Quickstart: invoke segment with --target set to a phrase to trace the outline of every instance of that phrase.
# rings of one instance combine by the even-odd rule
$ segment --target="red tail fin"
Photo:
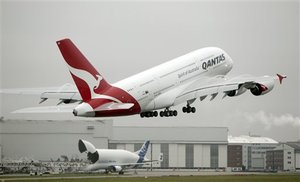
[[[95,94],[101,94],[107,89],[111,87],[105,80],[79,50],[72,42],[70,39],[65,39],[57,41],[57,44],[68,66],[69,70],[76,85],[84,102],[88,101],[93,98],[94,93]]]

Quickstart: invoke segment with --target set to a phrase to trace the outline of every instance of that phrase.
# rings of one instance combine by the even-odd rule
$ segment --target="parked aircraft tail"
[[[140,158],[144,158],[148,150],[148,149],[150,142],[148,139],[147,141],[145,141],[143,145],[140,149],[141,150],[136,151],[135,153],[139,155]]]

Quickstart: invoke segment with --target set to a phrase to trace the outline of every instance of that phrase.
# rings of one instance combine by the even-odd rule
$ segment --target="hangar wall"
[[[153,160],[158,159],[159,154],[162,153],[164,159],[162,163],[153,165],[152,167],[169,168],[223,168],[227,167],[227,127],[128,127],[114,126],[114,135],[109,141],[109,148],[114,149],[114,148],[123,149],[134,151],[134,146],[138,144],[141,145],[146,140],[150,140],[151,144],[148,152],[146,156],[148,159]]]
[[[295,156],[295,164],[296,162],[295,168],[298,170],[300,170],[300,153],[296,153]]]
[[[77,120],[73,121],[48,121],[32,120],[28,121],[18,120],[5,120],[0,122],[0,133],[1,141],[0,146],[2,146],[2,154],[4,158],[18,160],[16,159],[25,158],[48,161],[51,159],[56,160],[62,156],[60,155],[65,155],[69,158],[82,158],[78,150],[78,140],[82,138],[87,140],[93,143],[100,148],[107,148],[108,144],[108,139],[112,134],[112,121],[110,120],[98,122],[98,121]]]

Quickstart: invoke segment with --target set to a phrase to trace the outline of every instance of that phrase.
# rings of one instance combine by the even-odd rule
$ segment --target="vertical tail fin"
[[[145,141],[143,145],[140,149],[141,150],[136,151],[136,152],[139,156],[140,158],[144,158],[148,150],[148,149],[150,142],[148,139],[147,141]]]
[[[276,74],[281,85],[283,81],[283,79],[287,78],[287,76],[286,75]]]
[[[70,39],[63,39],[56,42],[59,48],[61,53],[67,64],[70,72],[75,83],[84,102],[89,101],[93,96],[96,93],[100,94],[104,92],[107,88],[111,87],[93,66],[73,43]]]

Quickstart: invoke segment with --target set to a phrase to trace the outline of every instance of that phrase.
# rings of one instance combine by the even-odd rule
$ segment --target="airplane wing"
[[[27,95],[39,95],[41,99],[40,104],[48,99],[58,99],[59,101],[57,105],[59,105],[62,103],[68,104],[71,103],[83,101],[77,89],[73,84],[67,83],[60,87],[36,88],[27,88],[7,89],[2,89],[1,88],[0,93],[5,94]]]
[[[32,107],[20,109],[12,112],[12,113],[19,114],[38,113],[72,113],[74,108],[78,105],[72,104],[68,105],[64,105],[50,106]],[[130,109],[135,104],[131,103],[120,103],[110,102],[100,106],[92,111],[90,112],[101,111],[108,111],[115,110]]]
[[[158,157],[158,159],[150,160],[146,158],[143,161],[135,163],[124,163],[116,165],[113,166],[119,166],[123,168],[121,169],[128,168],[135,168],[139,166],[141,166],[147,164],[161,162],[163,161],[163,153],[160,153]]]
[[[145,162],[141,162],[139,163],[125,163],[115,164],[111,166],[107,167],[110,169],[118,169],[118,168],[123,170],[135,168],[142,166],[148,163]]]
[[[211,96],[211,101],[219,94],[224,94],[223,98],[226,96],[237,96],[243,94],[247,89],[251,90],[252,94],[256,95],[256,96],[265,94],[272,90],[274,86],[274,80],[278,79],[281,83],[283,78],[287,77],[277,74],[277,77],[267,76],[258,77],[254,77],[249,75],[243,75],[229,79],[224,76],[218,76],[211,78],[207,77],[196,81],[192,83],[182,92],[177,96],[174,102],[174,105],[187,101],[190,105],[194,102],[196,98],[200,98],[201,101],[208,97],[206,96]]]

